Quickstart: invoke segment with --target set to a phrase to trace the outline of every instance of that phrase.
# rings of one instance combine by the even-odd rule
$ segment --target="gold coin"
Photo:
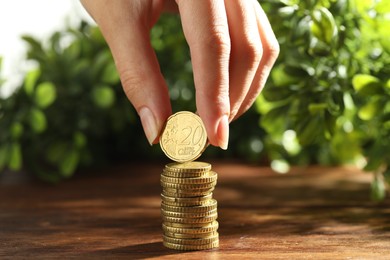
[[[208,200],[212,199],[212,193],[209,194],[204,196],[196,197],[183,198],[173,197],[167,196],[163,194],[161,194],[162,201],[166,204],[168,205],[179,206],[194,206],[201,205],[205,204]]]
[[[213,191],[206,191],[208,192],[200,191],[202,192],[185,193],[172,193],[168,191],[164,190],[163,189],[163,194],[167,196],[181,198],[189,198],[193,197],[204,196],[209,194]]]
[[[176,227],[170,226],[165,223],[162,224],[163,231],[166,232],[172,233],[189,234],[201,234],[206,233],[215,232],[218,230],[219,224],[217,221],[213,221],[213,222],[206,224],[200,227]]]
[[[178,233],[164,232],[164,235],[170,237],[174,238],[189,239],[205,238],[214,236],[218,234],[218,232],[214,231],[212,232],[193,234]]]
[[[175,197],[194,197],[207,195],[211,193],[214,189],[214,187],[213,187],[209,189],[203,189],[189,190],[173,189],[167,188],[163,188],[163,194],[168,196]]]
[[[164,172],[166,176],[175,177],[190,177],[188,178],[195,177],[199,177],[211,170],[211,164],[204,162],[194,161],[190,161],[192,162],[178,163],[176,162],[165,165],[165,169],[162,171]]]
[[[176,250],[188,251],[191,250],[203,250],[215,248],[219,247],[219,240],[217,240],[213,242],[208,244],[200,245],[183,245],[172,243],[167,242],[163,241],[163,245],[168,248]]]
[[[210,211],[194,213],[179,212],[169,211],[162,209],[161,210],[161,214],[165,216],[183,218],[196,218],[208,216],[213,214],[217,213],[217,209],[210,210]]]
[[[217,183],[217,181],[210,182],[208,183],[190,184],[184,184],[172,183],[164,182],[160,181],[161,186],[164,188],[179,189],[183,190],[187,190],[208,189],[215,187]]]
[[[211,210],[217,209],[217,202],[215,199],[211,199],[204,204],[200,206],[188,207],[184,207],[168,205],[164,203],[161,204],[161,207],[163,210],[176,212],[195,213],[203,212],[207,212]]]
[[[186,245],[203,245],[212,243],[218,240],[219,238],[218,232],[216,235],[208,237],[202,238],[195,238],[187,239],[179,238],[175,238],[164,235],[163,236],[163,241],[166,242],[175,244]]]
[[[179,228],[201,228],[209,224],[210,224],[210,222],[204,223],[183,223],[171,222],[167,220],[166,220],[162,222],[164,223],[163,224],[167,226]],[[164,216],[163,217],[164,219]]]
[[[202,172],[198,173],[198,172],[193,173],[181,172],[174,172],[168,171],[164,169],[162,173],[164,176],[176,178],[192,178],[201,177],[207,174],[209,172]]]
[[[173,202],[165,201],[163,202],[167,205],[181,207],[190,207],[199,206],[203,205],[207,203],[207,201],[194,201],[190,202],[192,201],[184,202]]]
[[[206,147],[207,139],[207,135],[205,127],[200,117],[192,112],[182,111],[174,114],[169,117],[163,130],[160,139],[160,144],[161,148],[167,157],[177,162],[186,162],[195,160],[200,156]]]
[[[216,212],[215,214],[214,214],[199,218],[182,218],[165,216],[163,215],[162,217],[163,221],[174,223],[187,224],[197,224],[210,223],[217,219],[218,215]]]
[[[192,178],[184,178],[168,177],[162,174],[160,178],[161,182],[171,183],[184,184],[200,184],[209,183],[217,180],[217,173],[213,171],[210,171],[204,175],[200,177]]]
[[[185,202],[202,201],[207,201],[211,199],[212,199],[212,193],[209,194],[204,196],[188,197],[184,198],[174,197],[168,196],[164,194],[161,194],[161,197],[164,202]]]

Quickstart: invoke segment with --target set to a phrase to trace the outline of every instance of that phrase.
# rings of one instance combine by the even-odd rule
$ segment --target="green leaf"
[[[320,7],[312,12],[312,17],[311,32],[315,37],[328,44],[331,44],[334,38],[337,34],[337,28],[334,17],[333,16],[330,12],[329,10],[324,7]]]
[[[78,148],[84,148],[87,143],[87,137],[82,132],[78,131],[73,135],[74,143],[74,145]]]
[[[27,73],[24,82],[24,89],[26,93],[30,96],[33,94],[35,86],[41,74],[41,73],[40,69],[34,69],[36,70],[32,70]]]
[[[105,86],[99,86],[95,88],[94,88],[91,94],[92,94],[92,98],[95,104],[100,107],[103,108],[108,108],[112,106],[114,104],[115,100],[115,94],[111,87]]]
[[[390,12],[390,5],[388,1],[386,0],[380,0],[382,1],[377,1],[375,8],[376,11],[380,14],[389,14]]]
[[[286,18],[290,17],[299,9],[298,5],[294,5],[290,6],[285,6],[278,9],[278,13],[280,16],[281,17]]]
[[[296,130],[297,136],[299,141],[302,146],[309,145],[315,143],[318,139],[318,138],[323,136],[324,123],[321,116],[319,115],[315,115],[317,116],[310,116],[305,118],[300,121],[298,126]]]
[[[390,130],[390,113],[386,113],[381,116],[381,117],[383,128],[387,130]]]
[[[119,75],[115,66],[114,62],[109,62],[105,68],[104,69],[102,76],[102,81],[107,84],[115,84],[119,83],[120,79],[119,80]]]
[[[290,169],[290,165],[286,160],[280,159],[276,159],[271,162],[271,167],[275,172],[284,174],[288,172]]]
[[[383,108],[380,101],[376,100],[377,101],[372,101],[368,103],[359,109],[358,114],[359,118],[360,118],[363,120],[370,120],[380,112]]]
[[[10,147],[9,163],[8,165],[11,170],[16,171],[20,170],[22,165],[22,158],[21,147],[19,143],[12,143]]]
[[[335,116],[329,113],[325,113],[324,122],[325,128],[329,134],[333,136],[337,129],[337,119],[340,117],[336,116]]]
[[[11,135],[13,140],[17,140],[18,139],[22,136],[23,132],[23,126],[22,124],[18,122],[14,122],[11,127]]]
[[[282,144],[284,148],[288,153],[290,155],[298,155],[301,150],[301,147],[297,138],[296,133],[296,132],[292,130],[288,130],[283,133],[283,135]]]
[[[372,144],[365,148],[364,152],[366,157],[367,157],[367,164],[364,168],[364,170],[370,172],[374,172],[378,171],[379,168],[383,166],[384,162],[383,151],[387,150],[384,148],[382,140],[375,140]]]
[[[309,104],[308,108],[309,112],[313,115],[317,113],[323,113],[327,108],[328,107],[326,103],[316,103],[318,104],[311,103],[313,104]]]
[[[388,80],[387,81],[385,85],[386,88],[390,89],[390,79]]]
[[[383,89],[379,79],[370,75],[362,74],[358,74],[353,77],[352,83],[354,88],[357,92],[358,94],[366,96],[370,96],[378,94],[379,95],[383,94]]]
[[[358,12],[363,13],[361,14],[365,13],[373,6],[374,0],[352,0],[351,3],[352,5],[353,3],[354,8],[356,8]]]
[[[307,64],[304,64],[304,61],[297,62],[295,61],[293,62],[289,61],[284,67],[284,72],[288,74],[291,77],[295,77],[298,82],[302,80],[302,78],[309,75],[308,72],[308,70],[314,72],[312,71],[316,71],[311,67],[308,67]]]
[[[332,4],[330,3],[336,0],[317,0],[316,2],[315,0],[316,6],[322,6],[327,8]]]
[[[268,101],[272,102],[285,101],[290,98],[291,98],[293,93],[286,87],[271,87],[264,91],[263,94],[264,98]]]
[[[386,188],[385,183],[382,177],[375,176],[371,184],[371,198],[375,201],[381,201],[385,198],[386,194]]]
[[[29,46],[32,51],[32,52],[39,53],[44,53],[44,51],[40,42],[36,39],[30,36],[24,35],[23,37],[22,35],[22,39],[29,44]]]
[[[81,47],[78,41],[73,41],[64,51],[64,55],[68,57],[66,58],[75,63],[79,59],[81,50]]]
[[[383,128],[388,131],[390,130],[390,121],[387,121],[383,123]]]
[[[45,108],[49,106],[55,101],[56,97],[56,89],[54,84],[50,82],[44,82],[40,84],[37,87],[35,95],[35,103],[41,108]]]
[[[4,169],[8,162],[9,156],[9,149],[8,145],[4,144],[1,146],[0,147],[0,172]]]
[[[336,157],[339,162],[353,162],[361,153],[362,152],[357,137],[354,133],[346,133],[342,131],[338,131],[333,137],[330,144],[331,152],[332,153],[334,157]]]
[[[380,20],[378,18],[378,20],[375,26],[375,34],[376,38],[379,38],[379,41],[382,46],[384,51],[388,53],[390,52],[390,42],[389,38],[388,33],[390,26],[390,19],[386,19],[384,18]]]
[[[39,109],[32,109],[30,112],[29,122],[31,127],[32,127],[33,131],[37,133],[41,133],[45,130],[47,126],[47,122],[45,114]]]
[[[74,149],[67,153],[63,159],[60,165],[60,169],[62,176],[67,177],[71,177],[76,169],[78,165],[80,157],[80,155],[78,151]]]
[[[285,68],[285,66],[282,66],[280,65],[276,67],[271,71],[271,77],[275,85],[278,86],[282,87],[283,86],[288,86],[295,83],[299,82],[300,78],[290,74],[286,73]]]
[[[267,112],[266,114],[262,116],[261,121],[261,126],[269,133],[276,137],[281,137],[283,134],[285,130],[287,123],[287,119],[288,113],[286,113],[286,106],[279,106],[281,107],[276,107]]]
[[[313,56],[327,56],[330,52],[331,49],[330,46],[325,43],[321,41],[316,38],[311,38],[310,43],[309,50],[309,54]]]
[[[333,115],[335,116],[339,116],[342,111],[343,111],[345,107],[344,105],[343,94],[340,90],[340,92],[332,91],[328,98],[326,102],[327,106],[327,111]]]
[[[91,39],[96,42],[101,43],[105,43],[105,40],[99,28],[99,27],[94,26],[96,27],[91,27],[90,32]]]
[[[310,25],[311,17],[308,15],[307,15],[303,17],[302,16],[299,22],[297,24],[295,30],[292,31],[292,40],[301,40],[305,38],[306,38],[306,36],[310,34]]]
[[[346,110],[355,110],[356,106],[355,107],[354,101],[350,93],[346,92],[344,93],[343,94],[343,99],[344,105]]]
[[[89,60],[87,59],[80,59],[74,63],[76,64],[71,68],[70,69],[70,74],[76,77],[79,75],[89,71],[91,65]]]
[[[64,158],[66,153],[69,149],[70,145],[65,142],[61,141],[58,141],[51,143],[46,151],[46,157],[49,162],[53,164],[58,164],[56,163],[62,162],[63,158]]]
[[[106,67],[109,63],[112,63],[112,56],[111,52],[107,49],[102,51],[97,54],[94,60],[94,62],[90,68],[92,73],[93,77],[98,78],[100,78]]]

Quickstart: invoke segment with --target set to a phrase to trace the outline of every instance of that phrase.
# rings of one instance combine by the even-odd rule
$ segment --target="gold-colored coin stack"
[[[205,127],[200,117],[193,113],[186,111],[180,111],[169,117],[163,130],[160,139],[160,146],[167,157],[177,162],[167,164],[161,175],[161,184],[163,188],[161,210],[163,221],[163,244],[169,248],[179,250],[199,250],[215,248],[219,246],[219,241],[217,215],[217,201],[212,198],[212,193],[217,181],[217,173],[211,170],[211,166],[209,163],[193,161],[200,156],[207,146],[207,135]]]
[[[217,215],[217,201],[212,198],[212,193],[217,181],[217,173],[211,170],[211,166],[209,163],[194,161],[193,162],[175,163],[167,164],[161,175],[161,186],[163,186],[161,210],[163,221],[163,244],[169,248],[179,250],[201,250],[214,248],[219,246],[219,242]]]

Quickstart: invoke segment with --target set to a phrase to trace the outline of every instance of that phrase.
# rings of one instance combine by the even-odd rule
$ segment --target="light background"
[[[2,57],[2,68],[0,71],[0,77],[6,80],[3,86],[0,90],[0,95],[8,96],[21,82],[23,73],[34,65],[33,63],[26,61],[26,44],[19,38],[24,34],[28,34],[41,39],[47,39],[51,32],[65,27],[68,25],[77,25],[81,19],[93,22],[78,0],[55,1],[51,0],[0,0],[0,57]]]

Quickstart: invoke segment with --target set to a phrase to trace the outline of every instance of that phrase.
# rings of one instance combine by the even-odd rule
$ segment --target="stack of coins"
[[[212,193],[217,181],[217,173],[211,170],[211,166],[209,163],[193,161],[195,162],[175,163],[167,164],[161,175],[161,185],[163,189],[161,196],[162,199],[161,210],[163,222],[163,244],[169,248],[179,250],[199,250],[215,248],[219,246],[219,242],[217,215],[217,201],[212,198]]]
[[[161,184],[163,188],[161,210],[163,221],[163,244],[169,248],[179,250],[199,250],[215,248],[219,246],[219,241],[217,215],[217,201],[212,198],[212,193],[217,181],[217,173],[211,171],[211,165],[207,163],[194,161],[200,156],[207,146],[207,135],[205,127],[200,117],[193,113],[186,111],[180,111],[169,117],[163,130],[160,139],[160,146],[167,157],[177,162],[166,165],[161,175]]]

